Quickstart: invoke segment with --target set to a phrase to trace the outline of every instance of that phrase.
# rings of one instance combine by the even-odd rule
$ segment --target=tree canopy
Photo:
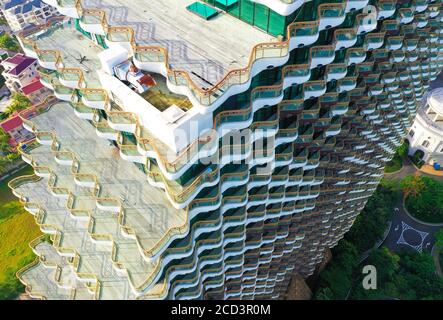
[[[403,179],[401,183],[403,189],[406,197],[406,207],[411,214],[422,221],[433,223],[438,223],[443,222],[443,184],[429,177],[421,176],[408,176]]]
[[[31,107],[31,103],[30,99],[23,94],[18,92],[14,92],[12,95],[12,101],[10,104],[6,109],[4,113],[4,117],[8,117],[14,113],[16,111],[18,111],[26,109],[30,107]]]
[[[365,290],[362,285],[363,276],[362,271],[363,265],[359,265],[360,255],[367,249],[372,247],[383,234],[387,223],[400,196],[400,189],[397,181],[382,180],[376,192],[369,200],[365,208],[359,216],[350,231],[333,251],[333,259],[320,275],[315,292],[314,299],[329,300],[344,299],[349,295],[349,299],[363,300],[372,299],[433,299],[438,300],[443,298],[443,280],[436,275],[434,262],[431,254],[427,252],[419,253],[412,250],[398,253],[391,252],[388,248],[382,247],[372,251],[365,263],[375,266],[377,271],[377,290]],[[443,230],[436,234],[437,241],[443,241]]]
[[[11,51],[17,51],[19,50],[19,46],[17,42],[10,36],[6,33],[2,33],[4,34],[0,35],[0,47]]]

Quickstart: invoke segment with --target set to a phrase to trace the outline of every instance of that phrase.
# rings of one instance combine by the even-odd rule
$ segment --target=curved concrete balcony
[[[295,26],[293,30],[291,30],[291,35],[289,43],[290,48],[296,48],[301,47],[308,46],[314,43],[318,40],[319,36],[319,24],[316,22],[298,22],[293,25]]]
[[[404,60],[406,56],[404,52],[401,50],[396,50],[391,53],[391,57],[393,61],[393,62],[397,63],[400,62]]]
[[[310,67],[311,69],[315,68],[319,66],[327,65],[333,62],[335,58],[335,50],[334,46],[330,45],[326,46],[317,46],[310,48]]]
[[[37,54],[37,58],[40,66],[47,69],[52,70],[57,70],[60,62],[59,54],[56,51],[52,50],[38,50]]]
[[[395,2],[392,2],[392,4],[381,6],[377,8],[377,20],[382,20],[391,17],[396,11]]]
[[[334,32],[335,44],[335,50],[339,50],[351,47],[355,45],[357,41],[357,34],[355,30],[351,29],[352,30],[344,29],[339,29]]]
[[[105,110],[109,102],[108,96],[106,92],[104,90],[96,89],[84,89],[80,90],[81,99],[82,103],[86,106],[94,109]]]
[[[352,90],[356,87],[357,83],[357,77],[347,77],[338,81],[338,88],[339,92],[343,92]]]
[[[418,45],[419,38],[409,38],[404,40],[404,49],[405,49],[410,52],[408,53],[413,53],[416,49]]]
[[[346,61],[347,59],[347,65],[359,64],[366,60],[366,53],[364,50],[357,48],[349,48],[347,52],[347,56]]]
[[[389,73],[385,73],[385,74],[381,76],[381,83],[386,84],[390,84],[396,81],[396,72],[391,72]]]
[[[83,187],[89,188],[93,188],[96,186],[97,182],[97,181],[94,175],[80,174],[75,174],[74,177],[74,181],[78,186]]]
[[[417,61],[417,60],[419,57],[418,53],[416,52],[407,52],[406,58],[406,62],[407,62],[411,63]]]
[[[414,8],[399,8],[398,10],[400,18],[400,23],[403,24],[408,24],[414,20],[414,12],[415,12]]]
[[[398,88],[399,90],[399,86],[398,82],[394,82],[394,83],[387,85],[384,87],[388,90],[387,91],[391,92],[395,92]]]
[[[56,78],[57,80],[56,73],[54,72],[50,73],[39,69],[38,72],[40,77],[40,81],[42,85],[51,90],[54,90],[54,88],[53,84],[55,80]]]
[[[87,32],[104,36],[106,35],[105,28],[105,14],[102,10],[88,9],[82,9],[82,15],[79,21],[80,27]]]
[[[74,112],[76,115],[78,117],[82,119],[88,120],[92,121],[94,118],[94,109],[88,107],[81,103],[78,103],[74,105]]]
[[[307,63],[303,65],[292,65],[284,67],[283,71],[284,75],[283,87],[286,88],[292,85],[297,84],[301,84],[309,80],[311,73],[310,67]]]
[[[379,95],[383,93],[384,86],[381,84],[379,85],[375,85],[369,88],[369,93],[370,91],[371,96],[375,96]]]
[[[66,87],[62,85],[54,85],[54,95],[59,99],[63,101],[71,102],[75,93],[75,90],[71,88]]]
[[[105,42],[108,47],[112,48],[116,46],[121,46],[125,48],[128,52],[132,52],[132,44],[135,38],[133,29],[129,27],[117,26],[108,27],[107,33],[105,38]]]
[[[39,144],[47,146],[52,146],[54,142],[54,139],[52,133],[48,132],[34,132],[36,136],[36,140]]]
[[[307,0],[276,0],[278,1],[272,0],[251,0],[251,2],[255,2],[263,5],[283,16],[287,16],[289,15],[302,6],[306,1]]]
[[[339,80],[345,77],[347,73],[347,69],[346,64],[329,64],[326,68],[326,78],[328,82],[334,80]]]
[[[120,156],[125,160],[131,162],[139,163],[142,164],[146,164],[148,158],[144,156],[139,153],[136,146],[134,145],[120,145],[119,148]]]
[[[431,18],[435,18],[439,16],[440,12],[437,10],[435,11],[433,11],[429,12],[430,19]]]
[[[96,134],[100,137],[106,139],[115,141],[118,139],[119,133],[119,132],[111,128],[106,124],[106,125],[96,127]]]
[[[305,100],[311,98],[318,97],[326,93],[326,82],[321,80],[316,80],[318,81],[310,81],[303,84],[303,96]]]
[[[428,7],[428,5],[427,0],[417,0],[419,1],[414,1],[416,2],[415,11],[417,12],[421,12],[425,11]]]
[[[108,212],[119,213],[121,209],[121,203],[114,199],[108,198],[99,198],[98,200],[97,198],[96,204],[98,209],[101,210]]]
[[[370,13],[371,16],[360,19],[359,22],[358,26],[357,31],[358,34],[362,34],[370,32],[376,29],[377,27],[377,22],[376,13]]]
[[[255,187],[264,186],[270,183],[271,181],[271,177],[270,175],[266,175],[250,174],[249,182],[247,186],[248,191]]]
[[[126,112],[113,112],[108,114],[108,123],[111,128],[118,131],[123,131],[125,132],[136,133],[137,123],[136,115]]]
[[[219,183],[220,179],[220,173],[218,169],[214,167],[209,167],[196,178],[187,184],[183,186],[174,181],[167,181],[161,174],[159,168],[151,163],[150,166],[150,170],[148,176],[150,183],[159,187],[165,190],[168,198],[175,208],[180,209],[187,207],[198,195],[204,188],[213,187]],[[230,187],[229,184],[237,185],[239,181],[230,181],[226,175],[225,179],[226,183],[225,188]],[[220,185],[220,189],[224,186]]]
[[[75,89],[79,89],[85,85],[84,81],[84,77],[82,71],[79,69],[60,69],[58,77],[60,84],[69,88]]]
[[[386,38],[386,45],[385,47],[386,49],[391,51],[398,50],[402,47],[403,43],[403,36],[390,36]]]
[[[343,23],[346,17],[346,4],[338,3],[324,3],[319,5],[317,9],[319,18],[320,18],[320,22],[319,26],[321,30],[332,28],[338,26]]]
[[[367,0],[351,0],[346,2],[346,12],[350,12],[356,10],[362,9],[367,6],[367,4],[370,2]]]
[[[375,33],[367,34],[365,37],[365,46],[367,49],[368,50],[372,50],[377,49],[383,46],[385,34],[386,33],[383,32],[379,33]]]
[[[57,152],[54,157],[55,161],[56,162],[60,165],[65,166],[71,166],[74,164],[75,160],[70,152]]]
[[[57,8],[58,12],[63,15],[67,16],[71,18],[78,19],[79,17],[78,11],[76,5],[77,4],[77,0],[42,0],[45,2]]]

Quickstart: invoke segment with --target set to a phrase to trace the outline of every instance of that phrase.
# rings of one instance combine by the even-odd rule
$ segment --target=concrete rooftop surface
[[[188,71],[193,80],[202,87],[210,87],[220,81],[227,72],[247,66],[250,55],[254,46],[260,43],[274,41],[276,38],[240,20],[222,12],[208,22],[185,8],[196,0],[85,0],[81,2],[85,8],[103,9],[107,14],[107,21],[112,26],[131,26],[135,32],[137,43],[147,45],[160,46],[168,49],[171,65],[174,69]]]
[[[137,240],[122,234],[118,214],[100,210],[96,204],[96,197],[92,193],[90,188],[80,187],[74,182],[74,176],[71,172],[71,166],[57,163],[49,146],[43,145],[28,151],[38,166],[50,168],[57,176],[56,187],[66,188],[75,196],[74,209],[91,211],[94,222],[93,234],[111,235],[114,240],[117,250],[116,260],[128,270],[133,286],[142,286],[153,271],[156,261],[148,262],[142,257],[140,249],[149,250],[167,233],[170,228],[181,226],[186,222],[186,211],[173,208],[162,190],[151,186],[148,182],[146,174],[137,168],[135,164],[122,160],[117,148],[96,135],[94,127],[89,123],[75,116],[73,108],[66,103],[57,103],[48,111],[32,119],[37,129],[54,132],[61,146],[61,151],[72,151],[79,161],[80,173],[95,175],[100,186],[99,198],[111,198],[121,200],[124,214],[123,225],[132,228],[137,236]],[[62,246],[67,247],[79,248],[79,253],[82,258],[80,266],[80,272],[96,274],[102,282],[101,298],[126,299],[131,296],[128,280],[113,272],[109,245],[99,245],[91,241],[88,231],[88,222],[74,218],[66,208],[66,200],[53,195],[47,185],[47,179],[38,182],[26,184],[18,188],[19,192],[26,195],[30,202],[40,204],[46,212],[44,223],[56,226],[63,231]]]
[[[59,50],[61,54],[64,65],[67,68],[79,68],[83,70],[89,88],[100,87],[100,85],[96,71],[101,69],[101,64],[98,58],[98,54],[102,52],[104,48],[102,48],[80,32],[76,30],[74,26],[69,27],[58,24],[57,26],[47,29],[46,32],[29,36],[28,38],[36,41],[38,48],[42,50]],[[80,58],[86,58],[81,64],[80,62]]]

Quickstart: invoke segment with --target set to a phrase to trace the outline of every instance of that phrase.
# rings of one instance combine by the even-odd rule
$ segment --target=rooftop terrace
[[[27,151],[28,162],[31,157],[40,174],[47,170],[56,174],[55,186],[58,190],[48,187],[48,179],[19,186],[16,190],[27,197],[30,202],[40,204],[47,213],[42,223],[55,226],[63,232],[61,247],[77,248],[81,257],[79,271],[83,273],[94,274],[101,280],[102,287],[101,298],[123,298],[130,295],[126,279],[112,272],[108,273],[102,271],[105,266],[108,271],[112,264],[109,243],[105,241],[106,246],[100,245],[100,250],[90,251],[91,246],[98,246],[91,239],[91,234],[111,236],[116,247],[116,255],[114,259],[128,271],[132,285],[137,288],[145,286],[147,280],[153,273],[156,261],[148,262],[142,256],[150,256],[148,252],[161,242],[171,229],[185,224],[187,213],[183,210],[176,210],[170,204],[162,190],[151,186],[147,180],[147,176],[133,164],[121,159],[118,149],[96,135],[92,125],[74,115],[73,108],[66,103],[58,103],[45,113],[32,119],[36,130],[53,131],[61,147],[62,154],[53,153],[47,143]],[[90,230],[84,220],[75,218],[74,212],[89,212],[94,221],[94,229]],[[66,151],[72,152],[78,161],[80,175],[73,174]],[[72,203],[73,209],[67,209],[67,200],[59,195],[64,194],[67,189],[75,199]],[[94,180],[100,187],[98,195],[94,194],[91,184]],[[37,133],[39,141],[50,141],[48,135]],[[113,208],[121,205],[123,217]],[[137,237],[124,236],[122,230]],[[122,286],[125,290],[116,290]]]
[[[204,88],[211,87],[221,80],[228,71],[246,66],[253,48],[256,44],[273,41],[275,38],[227,14],[221,13],[207,21],[186,9],[188,5],[192,4],[196,0],[134,0],[130,1],[122,0],[86,0],[81,2],[85,8],[105,10],[108,22],[111,26],[131,26],[135,31],[136,40],[140,44],[161,46],[168,49],[170,56],[170,64],[175,69],[188,71],[194,81]]]
[[[39,50],[60,50],[62,60],[65,68],[81,68],[84,72],[88,86],[92,88],[97,87],[101,87],[97,76],[96,71],[102,67],[97,55],[104,50],[72,26],[67,27],[59,24],[40,32],[32,35],[27,38],[35,41]]]

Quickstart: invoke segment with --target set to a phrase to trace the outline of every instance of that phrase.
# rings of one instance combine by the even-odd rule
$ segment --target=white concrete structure
[[[439,88],[430,92],[427,97],[423,100],[423,105],[418,111],[415,121],[407,137],[410,143],[410,155],[413,155],[418,149],[424,152],[423,160],[432,166],[436,163],[443,164],[443,88]]]
[[[0,3],[2,10],[1,10],[12,31],[16,32],[24,29],[29,26],[34,24],[36,25],[45,23],[48,18],[59,14],[56,8],[47,4],[40,0],[1,0]]]

